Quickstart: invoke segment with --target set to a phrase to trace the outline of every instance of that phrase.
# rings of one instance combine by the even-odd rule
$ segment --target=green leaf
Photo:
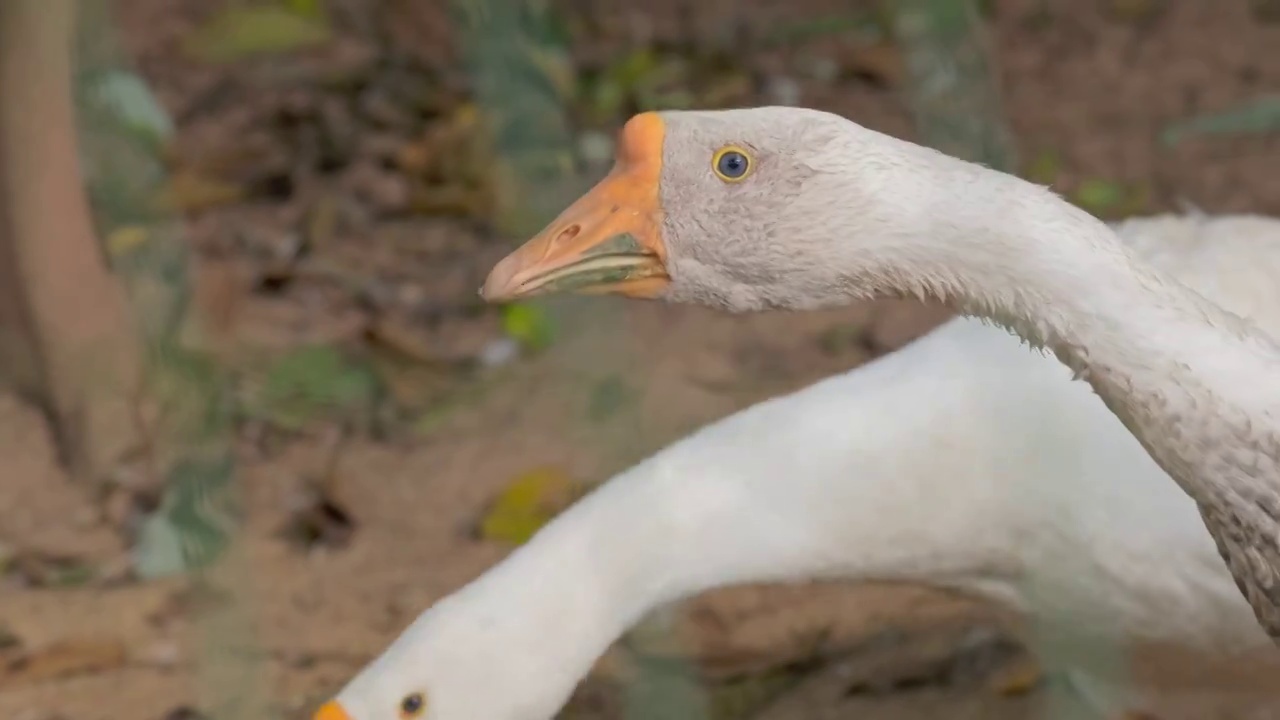
[[[1044,185],[1051,185],[1057,178],[1061,171],[1061,159],[1057,152],[1050,150],[1044,150],[1037,154],[1026,170],[1025,177],[1029,180]]]
[[[520,303],[514,303],[502,307],[502,322],[504,332],[527,348],[535,351],[548,347],[554,338],[554,326],[543,310],[537,306]]]
[[[147,142],[157,146],[166,142],[174,135],[174,126],[171,118],[152,93],[144,81],[134,73],[121,70],[111,70],[104,73],[91,83],[91,90],[96,101],[118,118],[126,130],[136,134]]]
[[[187,569],[182,550],[182,535],[164,513],[156,513],[147,518],[141,526],[133,552],[134,569],[140,578],[151,579],[182,573]]]
[[[185,52],[196,59],[212,63],[228,63],[257,55],[286,53],[326,43],[331,38],[331,29],[325,20],[294,12],[283,6],[229,6],[190,37],[184,47]]]
[[[1280,129],[1280,97],[1262,97],[1243,105],[1224,112],[1203,115],[1172,124],[1164,130],[1161,137],[1163,143],[1170,146],[1175,145],[1188,137],[1199,135],[1229,135],[1272,132]]]
[[[591,393],[587,413],[590,420],[597,421],[602,421],[613,415],[624,406],[633,398],[634,394],[621,377],[613,375],[598,382],[593,388]]]
[[[160,508],[144,522],[133,550],[135,569],[142,578],[157,578],[207,566],[217,559],[229,543],[237,514],[233,494],[234,464],[229,455],[206,460],[189,458],[177,465],[167,478],[166,493]]]
[[[1125,192],[1123,187],[1116,182],[1100,179],[1089,179],[1082,182],[1074,194],[1075,201],[1081,207],[1092,212],[1105,212],[1118,206],[1125,200]]]
[[[376,377],[369,368],[349,362],[337,349],[329,346],[310,346],[297,349],[278,359],[267,372],[259,392],[251,403],[259,413],[280,426],[291,429],[300,429],[316,419],[355,410],[373,401],[377,387]]]

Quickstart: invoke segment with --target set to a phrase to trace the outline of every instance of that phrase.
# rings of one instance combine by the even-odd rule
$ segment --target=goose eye
[[[425,708],[425,699],[422,693],[413,693],[404,697],[400,704],[400,715],[402,719],[407,720],[418,717]]]
[[[727,182],[735,182],[740,181],[748,175],[751,169],[751,161],[746,151],[736,146],[730,146],[718,150],[713,158],[713,170],[720,179]]]

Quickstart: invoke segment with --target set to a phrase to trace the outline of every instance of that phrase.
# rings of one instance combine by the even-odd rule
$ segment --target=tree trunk
[[[85,477],[103,471],[127,449],[135,434],[132,407],[141,379],[141,359],[124,294],[107,266],[93,229],[78,153],[73,94],[72,48],[76,0],[0,0],[0,379],[43,407],[53,426],[63,458],[76,476]]]

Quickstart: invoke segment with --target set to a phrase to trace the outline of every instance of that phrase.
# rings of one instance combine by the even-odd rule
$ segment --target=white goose
[[[1192,500],[1177,488],[1108,409],[1058,361],[1024,348],[1007,332],[971,319],[956,319],[893,354],[790,395],[758,404],[689,436],[607,482],[482,576],[429,609],[315,715],[318,720],[550,720],[602,652],[646,612],[664,603],[715,587],[747,582],[816,578],[903,579],[968,589],[1016,605],[1062,634],[1084,640],[1145,640],[1227,655],[1272,648],[1222,562]],[[1120,223],[1116,232],[1149,261],[1280,336],[1280,222],[1256,217],[1190,218],[1167,216]],[[1127,703],[1072,655],[1053,655],[1043,661],[1073,678],[1096,704]]]
[[[621,134],[617,161],[611,174],[543,231],[495,267],[481,292],[492,301],[557,290],[625,294],[746,311],[767,307],[801,309],[838,305],[857,298],[907,294],[946,302],[967,314],[992,320],[1037,346],[1045,346],[1089,384],[1167,473],[1195,500],[1226,564],[1265,630],[1280,644],[1280,349],[1272,338],[1126,251],[1109,226],[1038,185],[875,132],[833,114],[799,108],[771,107],[722,111],[644,113],[629,120]]]

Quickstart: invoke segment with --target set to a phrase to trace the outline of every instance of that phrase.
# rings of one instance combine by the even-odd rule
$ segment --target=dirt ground
[[[552,302],[559,334],[549,347],[504,361],[476,361],[505,347],[500,315],[476,304],[473,290],[510,241],[484,228],[484,183],[412,158],[466,146],[448,133],[464,94],[449,77],[449,35],[431,4],[384,3],[412,18],[352,25],[335,48],[290,60],[213,68],[184,58],[178,50],[211,4],[172,0],[118,0],[124,49],[178,122],[175,167],[247,188],[238,200],[191,210],[187,226],[203,283],[228,309],[237,346],[283,350],[324,341],[378,356],[393,406],[338,442],[335,421],[283,429],[269,419],[249,418],[241,434],[242,481],[247,519],[236,557],[244,574],[236,583],[262,652],[263,682],[282,717],[301,718],[384,646],[418,612],[502,558],[513,545],[476,535],[476,524],[511,480],[540,467],[585,482],[599,481],[700,424],[899,347],[944,318],[937,309],[890,302],[832,312],[728,317],[694,309],[607,300]],[[1187,201],[1208,212],[1280,212],[1280,133],[1189,138],[1171,148],[1159,140],[1169,123],[1280,91],[1280,20],[1268,20],[1267,2],[1193,0],[1134,2],[1009,0],[993,3],[990,26],[1008,118],[1022,158],[1068,195],[1101,178],[1133,195],[1117,212],[1168,211]],[[0,398],[0,652],[27,660],[0,670],[0,716],[13,720],[174,720],[200,717],[209,707],[198,662],[205,637],[186,581],[133,579],[128,552],[140,502],[118,487],[102,491],[72,484],[61,474],[40,416],[15,398]],[[719,590],[683,605],[670,621],[683,628],[724,718],[1026,718],[1039,716],[1045,689],[1001,693],[1030,667],[1003,610],[925,588],[825,584]],[[910,138],[911,118],[897,91],[893,58],[834,32],[753,53],[728,70],[749,80],[726,91],[726,105],[783,100],[839,112],[874,128]],[[847,12],[848,3],[796,0],[742,3],[665,1],[605,13],[613,30],[575,56],[585,64],[649,41],[676,47],[731,26],[750,36],[787,19]],[[638,662],[635,651],[620,647],[574,700],[572,718],[618,717],[617,679]],[[840,651],[810,663],[795,637],[827,629]],[[315,76],[364,72],[365,93],[353,101]],[[407,111],[396,97],[415,76],[440,105]],[[296,249],[300,227],[314,229],[319,207],[335,213],[337,231],[308,236],[305,262]],[[1210,717],[1178,705],[1168,717]],[[295,538],[300,521],[311,530],[305,543]]]

